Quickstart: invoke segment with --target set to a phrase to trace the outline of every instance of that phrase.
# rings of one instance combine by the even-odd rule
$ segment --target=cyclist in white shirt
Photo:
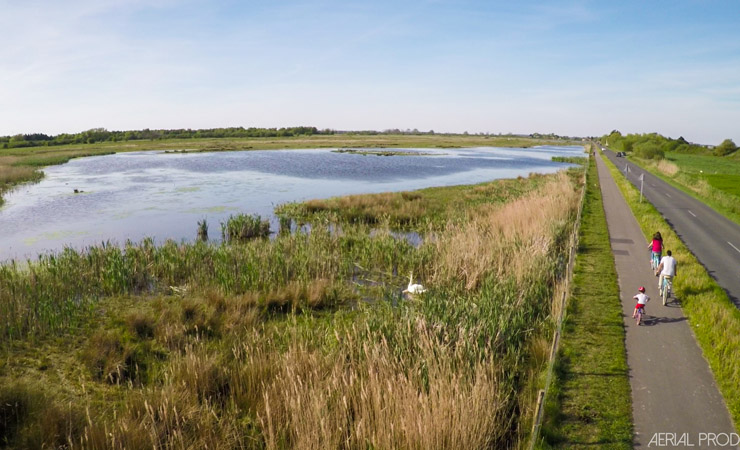
[[[662,287],[663,278],[667,277],[672,278],[676,276],[677,270],[677,261],[672,257],[672,253],[669,249],[666,254],[661,260],[657,269],[657,271],[660,275],[658,285],[658,289]]]
[[[641,286],[638,290],[639,292],[632,298],[637,300],[634,311],[632,317],[636,318],[638,314],[638,309],[641,315],[645,315],[645,307],[646,303],[651,299],[645,294],[645,288]],[[637,325],[640,326],[640,319],[638,319]]]

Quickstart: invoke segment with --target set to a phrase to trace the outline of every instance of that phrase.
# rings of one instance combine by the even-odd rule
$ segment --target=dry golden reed
[[[441,356],[431,329],[424,321],[415,323],[421,354],[416,367],[405,367],[392,356],[393,351],[385,340],[362,343],[362,360],[348,365],[343,358],[327,357],[299,346],[293,347],[283,355],[279,371],[264,392],[264,404],[259,416],[268,448],[293,448],[310,449],[333,448],[413,448],[423,449],[485,448],[501,437],[495,430],[505,430],[502,403],[499,398],[498,366],[481,362],[470,370],[456,370],[459,358]]]
[[[662,173],[668,176],[672,177],[676,175],[679,171],[679,167],[675,164],[665,159],[662,159],[658,161],[656,168]]]
[[[478,209],[473,217],[465,225],[451,225],[436,240],[439,254],[443,261],[437,268],[436,279],[462,279],[467,289],[476,288],[487,273],[495,273],[501,278],[514,273],[519,281],[540,258],[553,250],[554,229],[564,226],[577,209],[578,192],[573,187],[566,174],[562,173],[537,191],[500,206],[489,205]]]

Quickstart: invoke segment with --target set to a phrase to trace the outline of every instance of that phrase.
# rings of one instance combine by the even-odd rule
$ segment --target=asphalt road
[[[632,395],[634,429],[633,446],[637,448],[727,448],[738,449],[736,445],[723,445],[724,441],[709,441],[713,437],[736,436],[729,412],[680,306],[673,299],[664,307],[658,295],[657,278],[652,274],[645,238],[633,214],[601,158],[596,157],[610,239],[618,276],[625,328],[625,344]],[[638,326],[631,317],[636,301],[632,298],[638,291],[638,286],[645,286],[647,295],[652,299],[647,304],[642,326]]]
[[[643,196],[656,208],[709,273],[727,293],[736,306],[740,307],[740,225],[734,223],[700,201],[671,186],[662,180],[623,158],[619,157],[612,151],[604,151],[604,153],[639,190],[640,186],[639,176],[644,173]],[[668,242],[666,249],[671,250]],[[680,266],[677,274],[680,278]]]

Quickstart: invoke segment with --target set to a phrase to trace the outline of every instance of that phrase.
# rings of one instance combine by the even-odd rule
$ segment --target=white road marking
[[[730,242],[728,240],[727,243],[734,249],[739,252],[740,252],[740,249],[739,249],[734,245]]]
[[[689,214],[690,214],[694,217],[697,217],[696,214],[694,214],[691,210],[687,210]]]
[[[665,194],[666,196],[670,198],[672,196],[670,194],[666,193]]]

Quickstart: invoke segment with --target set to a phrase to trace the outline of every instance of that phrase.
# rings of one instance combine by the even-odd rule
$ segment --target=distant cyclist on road
[[[651,265],[654,261],[659,262],[661,259],[663,247],[663,240],[660,232],[656,232],[653,236],[651,243],[647,247],[651,249]],[[657,263],[651,266],[657,276]]]
[[[671,279],[675,277],[677,272],[677,261],[672,257],[672,253],[669,249],[666,254],[661,260],[659,265],[656,271],[661,275],[659,276],[658,289],[660,290],[662,286],[663,280],[665,278],[669,278]]]

